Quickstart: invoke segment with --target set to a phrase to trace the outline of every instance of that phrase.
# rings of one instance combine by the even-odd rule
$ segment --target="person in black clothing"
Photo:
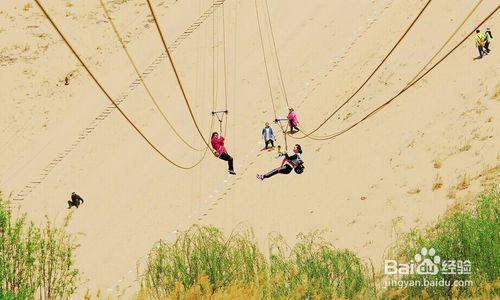
[[[492,35],[491,29],[489,27],[487,28],[486,29],[485,33],[489,35],[490,38],[493,38]]]
[[[68,201],[68,205],[69,205],[68,209],[72,208],[74,206],[78,208],[84,201],[79,195],[74,192],[72,192],[71,196],[71,200]]]
[[[282,174],[287,174],[291,173],[292,170],[299,165],[302,164],[302,157],[301,159],[302,151],[300,144],[296,144],[293,149],[294,155],[289,156],[286,152],[284,155],[285,157],[280,167],[276,168],[269,172],[263,175],[257,174],[257,178],[261,180],[263,180],[267,178],[269,178],[279,173]]]
[[[484,34],[485,38],[484,50],[485,49],[489,54],[490,50],[489,47],[490,43],[490,39],[493,39],[491,30],[490,28],[486,28],[486,30]]]

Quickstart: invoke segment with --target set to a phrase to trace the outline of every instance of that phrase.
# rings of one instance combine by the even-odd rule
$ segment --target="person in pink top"
[[[215,150],[214,155],[218,157],[223,160],[228,161],[228,164],[229,174],[233,175],[237,175],[236,174],[233,167],[233,158],[228,154],[226,149],[224,145],[224,137],[220,136],[220,138],[217,132],[213,132],[212,135],[211,140],[211,144],[214,150]]]
[[[290,129],[290,133],[292,134],[299,131],[299,128],[296,126],[299,124],[298,120],[297,115],[293,108],[289,108],[289,112],[287,116],[288,121]],[[296,129],[296,131],[293,130]]]

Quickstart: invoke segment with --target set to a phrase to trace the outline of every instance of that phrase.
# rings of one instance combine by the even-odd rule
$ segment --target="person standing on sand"
[[[485,51],[488,53],[490,52],[489,46],[490,42],[490,38],[493,39],[492,35],[491,30],[490,28],[486,28],[486,30],[484,34],[485,39],[484,46]]]
[[[68,201],[68,205],[69,205],[68,209],[71,209],[74,205],[77,209],[84,201],[83,198],[79,196],[79,195],[74,192],[72,192],[71,196],[71,200]]]
[[[481,33],[479,29],[477,31],[476,29],[476,34],[474,38],[475,42],[479,52],[479,58],[482,58],[483,56],[484,55],[482,54],[487,55],[487,53],[483,48],[485,41],[485,36]]]
[[[298,120],[297,115],[293,108],[289,108],[289,112],[287,116],[288,121],[290,129],[290,133],[292,134],[299,131],[299,128],[296,126],[299,124]],[[298,131],[294,131],[295,128]]]
[[[302,150],[300,145],[296,144],[293,149],[294,155],[290,156],[286,153],[284,154],[285,158],[282,163],[280,167],[276,168],[269,172],[263,175],[257,174],[256,177],[261,180],[272,177],[277,174],[290,174],[293,169],[298,167],[298,166],[303,164],[302,157]]]
[[[265,126],[262,131],[262,136],[265,142],[265,148],[263,149],[268,149],[268,145],[269,143],[271,144],[271,148],[274,148],[274,142],[276,139],[274,135],[273,131],[268,122],[267,123],[266,121]]]
[[[485,34],[489,35],[490,38],[493,39],[491,29],[488,27],[487,26],[485,33]]]
[[[225,139],[221,135],[220,138],[217,132],[213,132],[211,138],[211,144],[214,150],[215,150],[214,155],[220,159],[225,160],[223,161],[228,161],[228,168],[229,174],[233,175],[237,175],[234,171],[233,164],[233,158],[228,154],[224,144]]]

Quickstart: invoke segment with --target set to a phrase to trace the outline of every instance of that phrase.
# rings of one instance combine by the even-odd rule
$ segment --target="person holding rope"
[[[299,128],[296,126],[299,124],[298,120],[297,115],[293,108],[289,108],[289,112],[287,116],[288,122],[288,124],[290,128],[290,134],[292,134],[299,131]],[[293,130],[296,129],[296,131]]]
[[[302,150],[300,145],[296,144],[293,149],[294,154],[290,156],[286,152],[284,155],[285,157],[282,162],[281,166],[263,175],[257,174],[256,177],[261,180],[271,177],[279,173],[282,174],[289,174],[294,169],[296,173],[301,174],[304,170],[302,158]]]
[[[216,132],[213,132],[211,138],[211,144],[214,150],[215,150],[214,155],[220,159],[221,159],[228,162],[228,168],[229,174],[234,175],[236,175],[233,165],[233,158],[228,154],[224,144],[225,139]]]

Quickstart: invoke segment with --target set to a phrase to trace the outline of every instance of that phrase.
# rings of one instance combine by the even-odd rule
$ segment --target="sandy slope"
[[[272,152],[260,152],[259,135],[263,122],[273,119],[257,28],[253,1],[227,0],[225,5],[229,111],[228,147],[236,162],[238,176],[228,177],[224,163],[209,156],[195,170],[181,171],[166,163],[149,148],[116,112],[111,113],[74,146],[79,136],[109,104],[34,7],[23,10],[24,5],[3,2],[0,6],[1,78],[3,82],[0,139],[0,190],[14,195],[37,177],[60,152],[69,151],[19,204],[38,222],[45,214],[60,219],[67,213],[65,203],[71,191],[76,191],[86,198],[86,204],[74,213],[71,230],[84,233],[78,253],[78,264],[87,279],[83,287],[113,293],[118,283],[123,288],[133,283],[136,261],[141,259],[154,242],[161,238],[172,239],[175,231],[196,222],[217,225],[229,230],[241,223],[251,225],[262,244],[269,231],[280,231],[291,241],[297,233],[321,227],[337,247],[348,247],[377,263],[394,236],[394,229],[403,230],[433,222],[452,202],[450,189],[459,195],[479,190],[479,182],[473,179],[487,168],[498,165],[498,93],[499,71],[496,51],[481,61],[472,61],[476,53],[472,41],[461,47],[432,73],[383,111],[342,137],[325,142],[301,140],[307,169],[303,175],[278,176],[264,183],[255,179],[255,174],[273,168],[279,163]],[[421,7],[423,1],[283,1],[269,3],[289,100],[297,109],[303,126],[310,129],[338,105],[367,75],[393,44]],[[155,110],[141,87],[128,88],[135,76],[102,13],[97,0],[71,5],[46,1],[51,13],[113,96],[127,95],[122,107],[154,142],[171,157],[184,164],[195,162],[201,154],[190,150],[177,140]],[[329,133],[349,125],[402,88],[472,9],[471,1],[462,0],[451,7],[444,1],[435,1],[403,43],[371,82],[322,132]],[[212,17],[210,17],[172,53],[201,126],[208,134],[212,107]],[[163,51],[143,1],[107,1],[119,28],[128,34],[129,47],[142,71]],[[147,78],[152,90],[179,131],[194,145],[202,145],[190,120],[168,64],[163,60]],[[211,1],[162,1],[157,8],[167,39],[172,42],[211,5]],[[494,8],[495,1],[484,1],[459,34],[464,33]],[[471,185],[462,191],[454,188],[465,173],[471,180]],[[223,108],[222,67],[220,63],[218,110]],[[275,100],[279,114],[285,114],[287,104],[280,98]],[[443,187],[432,191],[436,176],[442,177]],[[69,86],[64,86],[61,81],[71,71],[73,75]],[[488,24],[495,30],[498,19],[496,15]],[[433,166],[435,159],[442,163],[440,169]]]

